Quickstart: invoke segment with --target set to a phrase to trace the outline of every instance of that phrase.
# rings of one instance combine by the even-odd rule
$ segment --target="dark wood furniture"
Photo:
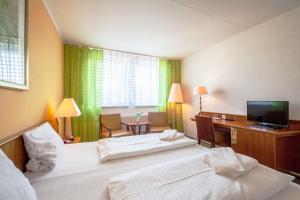
[[[212,117],[206,116],[196,115],[195,118],[196,120],[197,130],[198,144],[200,144],[202,139],[211,143],[211,147],[214,148],[216,144],[220,146],[230,146],[230,132],[225,133],[227,132],[218,131],[218,129],[215,129],[213,123]]]
[[[284,128],[279,130],[255,126],[253,123],[246,120],[246,116],[229,114],[225,114],[227,119],[232,119],[235,121],[231,121],[218,119],[213,120],[214,128],[222,128],[225,130],[230,131],[231,135],[231,146],[236,152],[250,156],[258,160],[260,163],[281,171],[291,173],[300,173],[300,121],[290,120],[289,128]],[[222,113],[212,113],[204,112],[200,115],[221,117]],[[193,118],[191,119],[194,121],[197,119]]]
[[[128,131],[131,130],[133,135],[136,135],[137,134],[136,127],[138,127],[138,134],[141,134],[141,128],[142,126],[146,126],[146,130],[145,133],[149,132],[150,128],[150,123],[147,121],[143,121],[139,122],[135,121],[131,121],[127,122],[121,122],[128,127],[127,128]]]

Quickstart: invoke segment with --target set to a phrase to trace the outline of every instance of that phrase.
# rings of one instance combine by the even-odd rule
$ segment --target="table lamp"
[[[56,117],[64,117],[66,118],[65,131],[65,135],[66,139],[71,139],[73,138],[72,134],[71,121],[71,117],[77,117],[81,115],[81,113],[73,98],[64,98],[57,111],[56,112]]]
[[[201,113],[202,109],[202,95],[206,95],[208,94],[207,89],[207,88],[203,86],[199,86],[195,88],[194,93],[195,95],[199,95],[200,99],[200,110],[199,114]]]

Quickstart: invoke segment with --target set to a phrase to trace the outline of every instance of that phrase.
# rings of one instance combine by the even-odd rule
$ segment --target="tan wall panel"
[[[0,139],[13,134],[19,131],[35,125],[52,117],[55,110],[58,106],[63,97],[63,43],[50,18],[42,0],[29,0],[28,23],[28,47],[29,69],[29,91],[19,91],[10,89],[0,88]]]

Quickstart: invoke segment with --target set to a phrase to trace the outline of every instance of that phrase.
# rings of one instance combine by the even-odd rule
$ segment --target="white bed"
[[[80,200],[84,199],[89,200],[104,200],[108,199],[107,182],[110,177],[144,167],[193,155],[197,155],[206,151],[207,151],[207,148],[197,145],[186,147],[155,153],[128,158],[119,159],[100,163],[95,141],[90,143],[85,143],[66,145],[65,152],[65,160],[64,164],[61,168],[46,174],[41,173],[39,174],[26,173],[26,175],[30,180],[40,200],[63,200],[65,199]],[[291,182],[290,185],[284,190],[272,198],[272,200],[278,200],[289,199],[294,200],[299,199],[300,193],[300,186]]]

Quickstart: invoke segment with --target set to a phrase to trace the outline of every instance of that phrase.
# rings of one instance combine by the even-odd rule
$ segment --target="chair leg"
[[[215,143],[211,143],[211,148],[215,148]]]
[[[146,134],[150,132],[150,127],[147,123],[145,133]]]
[[[201,140],[201,138],[198,138],[198,143],[200,146]]]

